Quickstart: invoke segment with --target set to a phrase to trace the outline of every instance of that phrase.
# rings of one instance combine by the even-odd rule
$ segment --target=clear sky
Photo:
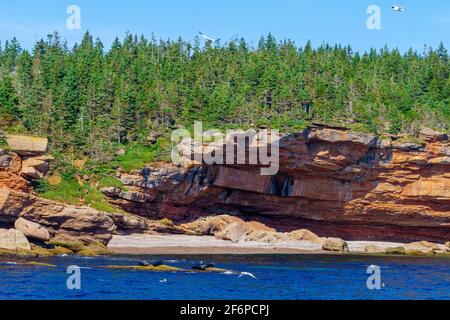
[[[15,36],[25,48],[31,48],[37,38],[41,38],[56,30],[72,45],[80,40],[87,29],[95,36],[99,36],[108,48],[115,36],[123,37],[127,31],[148,36],[154,33],[157,38],[174,39],[180,36],[187,40],[193,40],[200,30],[213,38],[219,38],[224,42],[236,36],[242,36],[256,45],[261,35],[265,35],[271,32],[280,40],[286,38],[294,40],[298,45],[303,45],[309,38],[316,47],[324,42],[337,43],[344,45],[350,44],[354,50],[366,50],[372,47],[381,48],[386,44],[404,51],[410,47],[422,51],[425,44],[435,47],[442,41],[449,48],[450,30],[450,0],[270,0],[90,0],[0,0],[0,41],[4,41]],[[382,9],[381,20],[381,30],[369,30],[366,26],[368,5],[377,5]],[[81,8],[81,30],[67,30],[66,21],[69,16],[66,12],[68,6],[74,4]],[[395,2],[407,8],[407,13],[393,13],[390,8]]]

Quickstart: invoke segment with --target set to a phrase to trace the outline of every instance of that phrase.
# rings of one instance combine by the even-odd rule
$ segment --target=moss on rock
[[[386,254],[397,255],[405,255],[406,253],[406,251],[404,247],[393,247],[391,248],[386,248],[385,251]]]
[[[186,270],[179,268],[166,265],[162,265],[158,266],[109,266],[105,267],[108,269],[123,270],[134,270],[141,271],[160,272],[167,272],[182,271],[186,271]]]
[[[26,250],[13,251],[13,250],[0,249],[0,257],[17,258],[22,258],[37,257],[37,254],[32,251]]]
[[[113,253],[109,250],[100,248],[87,248],[76,253],[79,255],[84,256],[99,256],[106,255],[110,255]]]
[[[53,240],[47,243],[50,245],[52,245],[55,247],[59,247],[68,249],[72,251],[73,252],[78,252],[83,250],[86,249],[86,245],[80,241],[72,241],[74,242],[64,241]]]

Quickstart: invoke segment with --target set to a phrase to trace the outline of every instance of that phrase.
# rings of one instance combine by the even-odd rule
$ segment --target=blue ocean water
[[[450,300],[450,259],[427,258],[297,255],[257,255],[231,256],[178,256],[164,257],[158,256],[92,258],[74,257],[59,257],[44,259],[40,262],[56,264],[56,268],[16,265],[0,259],[0,300],[45,299],[79,299],[86,300],[109,299],[169,300],[236,299],[282,299],[295,300],[318,299],[400,299],[404,300],[419,299],[443,299]],[[159,273],[124,270],[112,270],[101,267],[109,265],[136,265],[140,260],[167,259],[166,264],[178,267],[187,268],[200,261],[215,262],[217,267],[242,272],[249,272],[255,275],[257,279],[245,276],[239,278],[237,274],[219,273],[189,273],[175,272]],[[372,264],[380,267],[383,286],[380,290],[369,290],[367,286],[367,269]],[[66,271],[69,265],[81,266],[81,290],[68,290],[66,283],[69,276]]]

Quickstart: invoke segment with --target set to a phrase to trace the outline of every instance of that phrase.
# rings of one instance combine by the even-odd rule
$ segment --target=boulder
[[[435,140],[439,141],[443,141],[448,140],[448,135],[443,132],[439,132],[427,127],[422,127],[419,133],[419,137],[427,141],[435,141]]]
[[[124,156],[126,154],[126,150],[123,148],[121,148],[117,150],[116,155],[119,156]]]
[[[365,252],[369,254],[381,254],[385,252],[386,251],[382,250],[384,249],[374,245],[367,245],[365,248]]]
[[[238,221],[230,224],[226,226],[223,230],[215,233],[215,237],[219,239],[228,240],[235,242],[253,241],[272,242],[277,242],[289,239],[288,238],[287,235],[283,234],[277,233],[275,229],[268,227],[261,223],[253,221],[251,222]]]
[[[334,143],[349,142],[366,146],[373,146],[377,144],[377,139],[376,135],[357,132],[346,131],[338,130],[330,128],[326,128],[319,130],[313,130],[309,132],[307,137],[308,141],[321,141],[329,143]]]
[[[154,200],[153,199],[152,195],[137,191],[123,191],[119,188],[115,187],[106,187],[99,190],[107,197],[112,199],[129,201],[133,203],[141,203],[143,204],[152,200]]]
[[[219,239],[231,241],[235,243],[242,242],[246,241],[247,233],[247,231],[245,227],[245,224],[241,222],[236,222],[229,225],[223,230],[215,234],[215,237]]]
[[[328,238],[324,240],[322,247],[322,249],[326,251],[343,252],[348,251],[348,244],[344,240],[337,238]]]
[[[281,233],[274,231],[269,231],[257,230],[259,231],[254,231],[247,235],[245,241],[255,241],[259,242],[276,243],[290,240],[289,235],[286,233]]]
[[[32,222],[22,218],[20,218],[16,220],[15,225],[16,230],[23,232],[26,237],[37,240],[46,242],[50,240],[50,234],[48,230],[40,225],[40,224]]]
[[[390,248],[386,248],[385,251],[386,254],[399,255],[404,255],[406,254],[406,250],[405,247],[392,247]]]
[[[435,251],[440,251],[441,249],[439,244],[434,243],[427,241],[421,241],[417,243],[412,243],[412,245],[419,245],[432,250]]]
[[[308,241],[316,243],[321,243],[322,239],[311,231],[305,229],[301,229],[299,230],[293,231],[288,234],[290,240],[295,240],[299,241],[303,240],[304,241]]]
[[[202,218],[196,221],[185,224],[179,226],[181,230],[188,234],[195,235],[214,235],[222,231],[229,225],[233,223],[239,222],[243,222],[243,220],[237,217],[226,215],[220,215],[218,216],[214,216]]]
[[[101,188],[100,191],[101,192],[106,196],[112,198],[118,198],[120,194],[123,191],[119,188],[113,187],[103,187],[105,188]]]
[[[31,156],[43,154],[47,151],[48,139],[44,138],[30,136],[16,135],[7,135],[6,141],[10,149],[14,152],[22,156]]]
[[[42,179],[48,172],[50,168],[49,162],[54,159],[51,157],[37,157],[29,158],[23,161],[22,164],[21,174],[27,178],[36,179]]]
[[[26,250],[31,250],[31,247],[29,241],[21,231],[13,229],[8,230],[4,229],[0,229],[0,249],[13,250],[13,251]]]
[[[29,221],[38,223],[47,229],[51,234],[72,236],[77,238],[82,237],[87,237],[100,242],[107,243],[112,237],[113,233],[117,228],[110,214],[86,207],[71,206],[58,203],[31,195],[27,193],[20,192],[5,188],[0,188],[0,221],[11,223],[21,217]]]
[[[144,219],[142,219],[135,217],[125,215],[113,214],[115,215],[111,215],[111,217],[120,230],[146,230],[148,229],[148,225],[146,223]]]
[[[445,246],[449,251],[450,249],[450,242],[446,242],[445,245]]]
[[[426,241],[422,241],[420,242],[416,242],[409,244],[405,246],[405,253],[408,255],[432,255],[438,253],[445,252],[444,248],[442,248],[437,244]]]

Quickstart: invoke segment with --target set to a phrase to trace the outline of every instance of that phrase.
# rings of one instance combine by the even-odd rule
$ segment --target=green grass
[[[45,180],[38,181],[34,186],[35,191],[42,197],[51,200],[72,205],[86,205],[98,210],[111,213],[123,211],[115,207],[108,203],[104,196],[99,190],[105,187],[115,187],[126,191],[125,187],[121,181],[115,178],[114,174],[119,167],[125,172],[141,169],[145,164],[149,164],[155,161],[162,161],[167,160],[170,155],[170,143],[168,139],[160,138],[156,144],[152,146],[125,146],[126,154],[122,156],[117,156],[112,162],[102,165],[88,164],[85,169],[79,170],[75,168],[66,168],[66,172],[62,174],[61,184],[52,186]],[[92,183],[84,182],[82,187],[74,176],[82,176],[87,175]]]
[[[8,143],[7,145],[6,139],[5,137],[1,135],[1,131],[0,134],[0,148],[6,150],[10,149],[9,148]]]
[[[419,138],[412,136],[405,136],[397,140],[397,142],[402,143],[412,143],[421,145],[425,145],[426,143],[425,141]]]
[[[126,154],[122,156],[117,156],[115,160],[111,162],[108,166],[114,168],[120,167],[123,171],[128,172],[135,170],[141,169],[145,164],[149,164],[156,161],[162,161],[170,159],[170,141],[165,138],[160,138],[156,144],[152,146],[129,146],[125,148]]]
[[[125,191],[125,188],[122,182],[116,178],[108,175],[104,175],[99,177],[97,189],[100,189],[106,187],[110,187],[119,188]],[[94,180],[96,180],[95,177]]]
[[[119,212],[122,210],[116,208],[109,204],[100,191],[85,182],[82,187],[73,176],[63,175],[61,183],[59,185],[53,186],[47,184],[43,188],[41,182],[40,190],[42,191],[39,195],[44,198],[63,203],[73,205],[86,205],[98,210],[110,213]]]

